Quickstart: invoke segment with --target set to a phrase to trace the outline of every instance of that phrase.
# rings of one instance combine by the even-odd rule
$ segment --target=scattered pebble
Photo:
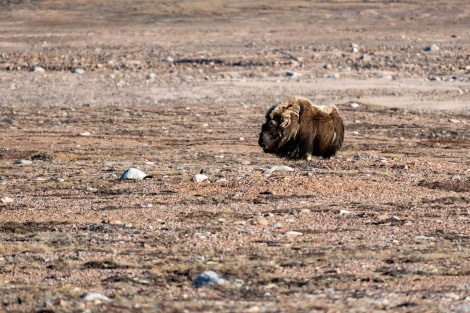
[[[82,294],[80,297],[85,301],[89,302],[93,302],[97,300],[106,302],[110,302],[111,300],[107,297],[99,293],[95,292],[87,292],[89,293]]]
[[[381,79],[386,80],[393,80],[393,76],[391,75],[381,75],[377,78]]]
[[[265,308],[264,307],[260,307],[260,306],[255,305],[251,307],[246,309],[245,312],[248,313],[255,313],[264,312],[265,310]]]
[[[275,192],[274,192],[270,190],[267,190],[260,192],[260,194],[265,195],[275,195]]]
[[[424,50],[427,51],[438,51],[439,49],[439,47],[435,44],[431,44],[433,45],[429,45],[425,46]]]
[[[182,80],[184,82],[189,82],[193,80],[193,76],[187,75],[183,75]]]
[[[41,67],[37,66],[32,68],[31,67],[30,72],[37,72],[35,73],[41,72],[45,72],[45,69]]]
[[[376,218],[379,224],[380,223],[384,223],[390,220],[390,219],[389,215],[385,214],[381,214],[383,215],[378,215]]]
[[[340,78],[340,74],[338,73],[330,73],[328,74],[327,74],[323,77],[328,78],[336,78],[334,79]]]
[[[208,176],[203,174],[197,174],[193,176],[191,180],[194,182],[199,183],[204,181],[208,179]]]
[[[13,163],[13,164],[18,165],[25,166],[34,164],[32,163],[34,162],[30,160],[20,159],[22,160],[18,160]]]
[[[151,178],[153,176],[148,175],[140,170],[135,168],[129,168],[125,170],[124,170],[119,179],[123,180],[124,179],[134,179],[139,180],[147,178]]]
[[[289,77],[296,78],[301,77],[301,74],[296,72],[291,71],[287,71],[285,75],[287,76],[285,77]]]
[[[436,238],[428,236],[420,235],[419,236],[415,236],[414,239],[420,241],[432,240]]]
[[[276,171],[285,171],[290,172],[294,171],[294,168],[288,166],[280,165],[282,166],[275,165],[274,166],[270,166],[269,168],[264,170],[263,173],[264,174],[270,174]]]
[[[350,46],[350,51],[354,53],[360,52],[359,51],[360,48],[359,45],[355,44],[356,43],[351,43]]]
[[[289,238],[292,238],[300,236],[303,236],[303,233],[301,232],[293,231],[289,231],[284,234]]]
[[[219,277],[218,274],[213,271],[205,271],[198,275],[191,285],[196,288],[201,287],[205,285],[225,285],[229,283],[228,281],[224,279]]]
[[[162,61],[171,63],[175,61],[174,60],[171,56],[166,56],[166,57],[162,59]]]
[[[71,72],[75,74],[84,74],[85,72],[85,70],[81,68],[76,68],[71,71]]]
[[[8,203],[12,203],[15,201],[11,198],[7,197],[4,197],[0,199],[0,202],[5,204]]]
[[[460,296],[455,293],[449,292],[450,293],[446,293],[443,295],[447,298],[451,298],[450,299],[455,301],[460,299]]]
[[[303,165],[303,170],[308,171],[314,171],[318,169],[312,166],[306,165],[304,167]]]

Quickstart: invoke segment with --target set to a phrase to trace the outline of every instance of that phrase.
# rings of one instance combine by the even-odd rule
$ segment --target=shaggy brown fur
[[[344,136],[344,126],[336,105],[326,107],[313,105],[309,100],[301,97],[293,97],[288,101],[269,109],[266,115],[266,121],[262,126],[262,130],[259,137],[259,144],[266,153],[272,153],[290,159],[305,159],[310,160],[312,156],[316,156],[325,158],[329,158],[334,155],[341,148]]]

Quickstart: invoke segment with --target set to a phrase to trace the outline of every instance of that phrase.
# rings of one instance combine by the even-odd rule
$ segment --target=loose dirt
[[[92,1],[0,1],[0,243],[0,306],[4,312],[325,312],[390,311],[417,312],[470,310],[470,91],[470,5],[465,1],[244,1]],[[295,95],[305,96],[317,104],[337,104],[346,126],[345,144],[337,156],[329,160],[287,161],[263,153],[257,142],[266,109]],[[211,269],[231,284],[195,288],[190,285],[198,274]],[[118,179],[129,166],[140,169],[153,177],[137,181]],[[83,295],[95,291],[110,299],[87,301]],[[266,171],[271,165],[288,165],[295,171]],[[209,178],[199,184],[191,180],[199,172]],[[440,49],[426,52],[433,43]]]

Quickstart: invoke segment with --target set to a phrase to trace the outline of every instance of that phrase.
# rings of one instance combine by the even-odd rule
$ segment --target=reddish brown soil
[[[466,1],[243,1],[111,1],[0,1],[0,199],[0,312],[245,312],[470,311],[470,91],[470,4]],[[337,104],[346,126],[345,145],[333,159],[295,162],[264,154],[256,143],[266,109],[294,95],[304,96],[319,104]],[[190,283],[205,270],[213,270],[231,284],[193,288]],[[154,176],[140,181],[118,180],[122,172],[132,166]],[[111,299],[87,302],[80,296],[95,291]],[[295,171],[265,172],[271,165],[288,165]],[[209,179],[199,184],[190,179],[202,171]],[[425,51],[426,45],[438,45],[438,51]],[[29,72],[32,67],[42,67],[45,72]],[[31,160],[32,164],[15,164],[18,160]],[[70,72],[82,68],[83,75]]]

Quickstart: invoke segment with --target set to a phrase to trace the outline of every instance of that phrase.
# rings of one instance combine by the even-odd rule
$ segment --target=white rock
[[[457,123],[455,124],[460,123],[461,123],[461,121],[456,119],[448,119],[448,121],[452,123]]]
[[[439,47],[435,44],[431,44],[433,45],[429,45],[425,46],[424,50],[427,51],[438,51],[439,49]]]
[[[98,300],[106,302],[110,302],[111,300],[107,297],[99,293],[95,292],[89,292],[82,295],[81,296],[82,299],[88,302],[92,302]]]
[[[205,271],[198,275],[194,281],[192,282],[192,286],[195,287],[201,287],[205,285],[225,285],[229,283],[228,281],[224,279],[219,277],[218,274],[213,271]]]
[[[355,44],[356,43],[351,43],[350,46],[351,51],[350,49],[350,51],[354,53],[358,52],[360,48],[359,45]]]
[[[84,131],[86,132],[81,132],[77,133],[78,136],[82,136],[87,137],[85,136],[89,136],[92,134],[90,132]]]
[[[289,231],[284,234],[289,238],[297,237],[299,236],[303,236],[303,233],[301,232],[293,231]]]
[[[358,108],[360,105],[357,103],[351,103],[348,105],[352,108]]]
[[[393,80],[393,76],[391,75],[381,75],[377,78],[381,79],[386,80]]]
[[[41,67],[37,66],[32,68],[31,67],[30,72],[45,72],[45,69]]]
[[[455,293],[450,292],[443,295],[447,298],[449,298],[455,301],[460,299],[460,296]]]
[[[4,197],[0,199],[0,202],[3,203],[12,203],[15,201],[11,198],[7,197]]]
[[[422,235],[418,235],[420,236],[415,236],[414,239],[419,241],[432,240],[436,238],[427,236]]]
[[[461,176],[457,175],[453,175],[451,178],[451,181],[460,181],[461,180]]]
[[[76,68],[71,71],[71,72],[75,74],[84,74],[85,72],[85,70],[81,68]]]
[[[338,73],[328,73],[330,74],[326,74],[325,77],[328,78],[334,78],[336,79],[340,77],[340,74]]]
[[[182,78],[182,81],[185,82],[189,82],[193,80],[193,76],[188,75],[184,75]]]
[[[203,174],[197,174],[193,176],[191,180],[198,183],[202,182],[208,179],[208,176]]]
[[[289,77],[296,78],[301,77],[301,74],[296,72],[291,71],[287,71],[285,75],[287,76],[285,77]]]
[[[22,160],[18,160],[13,163],[13,164],[18,165],[23,165],[21,166],[30,165],[33,163],[31,160],[27,160],[23,159]]]
[[[263,173],[266,174],[270,174],[274,172],[275,171],[285,171],[290,172],[294,171],[294,168],[288,166],[280,165],[282,166],[275,165],[274,166],[270,166],[269,168],[264,170]]]
[[[337,210],[337,214],[342,215],[352,215],[353,213],[347,210],[342,209],[338,211]]]
[[[152,176],[150,176],[138,169],[134,168],[128,168],[122,173],[119,179],[134,179],[139,180],[147,178]]]
[[[147,80],[153,80],[155,79],[157,75],[154,73],[150,73],[146,76]]]
[[[166,62],[171,62],[169,63],[174,62],[174,59],[170,56],[168,56],[162,59],[162,61]]]

